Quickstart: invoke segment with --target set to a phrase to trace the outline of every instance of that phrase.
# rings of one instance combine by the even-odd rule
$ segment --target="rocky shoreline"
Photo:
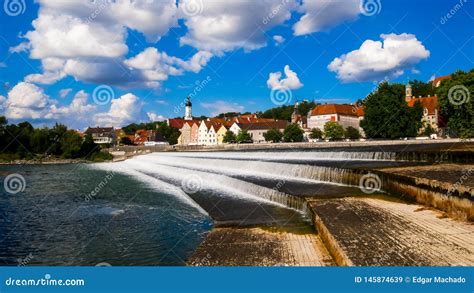
[[[93,163],[93,162],[83,159],[46,159],[42,160],[16,160],[8,162],[2,161],[0,161],[0,165],[53,165],[74,164],[80,164]]]

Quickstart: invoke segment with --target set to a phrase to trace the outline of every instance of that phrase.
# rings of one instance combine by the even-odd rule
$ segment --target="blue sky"
[[[180,105],[186,96],[193,93],[193,115],[210,115],[225,111],[257,111],[304,99],[325,103],[349,103],[364,97],[383,79],[405,83],[411,79],[428,80],[434,76],[446,75],[458,69],[467,70],[473,68],[474,54],[473,26],[474,6],[470,0],[422,0],[418,1],[372,0],[343,0],[208,1],[204,0],[156,1],[117,1],[113,4],[99,0],[91,4],[86,1],[7,1],[0,12],[0,111],[12,122],[27,120],[36,125],[50,125],[58,120],[79,129],[92,125],[122,125],[130,122],[181,116],[184,112]]]

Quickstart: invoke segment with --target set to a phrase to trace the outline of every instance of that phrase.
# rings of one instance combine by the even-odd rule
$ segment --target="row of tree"
[[[52,157],[70,159],[82,158],[95,161],[111,159],[110,154],[101,152],[101,148],[95,143],[89,134],[83,138],[76,131],[68,129],[65,125],[57,124],[51,128],[35,128],[28,122],[24,122],[17,124],[8,124],[7,118],[0,116],[0,161],[9,161],[21,159],[40,159],[48,157]]]

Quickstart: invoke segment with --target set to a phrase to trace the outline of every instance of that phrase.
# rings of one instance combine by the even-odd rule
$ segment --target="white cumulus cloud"
[[[293,25],[294,35],[298,36],[326,30],[344,21],[356,19],[359,14],[361,13],[359,8],[361,0],[304,0],[300,10],[305,14]]]
[[[159,121],[163,121],[167,119],[165,116],[157,114],[153,112],[148,112],[146,113],[149,120],[149,121],[154,122]]]
[[[381,34],[382,41],[366,40],[359,49],[350,52],[334,59],[328,66],[329,70],[337,73],[338,80],[345,82],[379,81],[383,79],[388,79],[395,78],[403,74],[405,70],[410,68],[422,60],[428,58],[430,53],[418,39],[412,34],[403,33],[399,35],[393,34]]]
[[[105,126],[109,126],[120,127],[133,122],[140,120],[140,116],[142,105],[138,97],[130,93],[128,93],[120,97],[111,101],[111,105],[109,111],[102,113],[98,113],[94,116],[94,120],[97,125]]]
[[[198,2],[202,4],[198,13],[190,15],[186,9],[197,3],[193,0],[181,0],[179,6],[180,11],[185,20],[185,24],[188,29],[187,34],[180,39],[180,43],[184,45],[190,45],[198,49],[212,52],[217,54],[242,48],[249,51],[263,47],[267,43],[265,32],[276,26],[290,19],[292,10],[296,9],[297,5],[296,0],[289,0],[285,1],[279,0],[249,1],[217,1],[213,0]]]
[[[279,35],[275,35],[273,36],[273,40],[274,40],[276,45],[278,45],[284,42],[285,40],[285,38],[283,36]]]
[[[281,89],[283,88],[294,89],[298,89],[302,87],[303,85],[299,79],[297,74],[293,71],[290,68],[287,64],[284,68],[285,78],[282,78],[282,73],[280,72],[274,72],[269,74],[269,78],[267,81],[267,86],[273,90]]]

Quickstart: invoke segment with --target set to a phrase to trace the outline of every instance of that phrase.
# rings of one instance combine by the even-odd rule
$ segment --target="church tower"
[[[193,120],[192,113],[192,104],[190,100],[190,99],[189,95],[186,100],[185,107],[185,115],[184,119],[187,120]]]
[[[411,101],[413,97],[412,92],[412,88],[410,84],[407,84],[406,87],[406,94],[405,101],[407,102]]]
[[[299,104],[299,102],[297,101],[294,106],[294,110],[291,116],[291,123],[293,123],[293,124],[298,122],[300,117],[298,108]]]

